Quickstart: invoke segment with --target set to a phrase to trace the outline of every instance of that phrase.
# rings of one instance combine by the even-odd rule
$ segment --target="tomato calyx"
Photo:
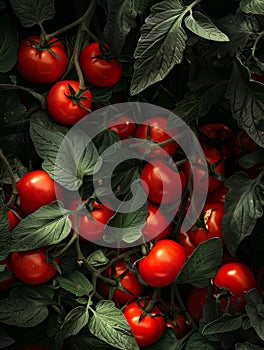
[[[145,298],[141,298],[139,297],[137,301],[137,304],[138,306],[142,312],[142,313],[139,318],[138,323],[140,323],[143,319],[144,317],[148,316],[152,318],[165,316],[163,315],[165,314],[161,312],[159,313],[155,313],[151,312],[153,311],[155,307],[155,303],[153,299],[153,297],[151,301],[149,301]]]
[[[220,164],[224,162],[224,159],[222,158],[215,162],[216,163],[210,164],[207,160],[208,174],[208,175],[220,181],[225,181],[225,177],[215,169],[220,165]]]
[[[90,89],[86,88],[79,88],[78,91],[75,91],[73,87],[69,84],[68,83],[69,92],[70,90],[70,95],[64,93],[64,96],[71,99],[74,105],[78,104],[80,107],[88,111],[89,112],[91,112],[91,109],[86,107],[81,101],[87,101],[88,99],[84,94]]]
[[[112,272],[110,278],[117,283],[115,284],[117,285],[110,285],[109,288],[109,299],[112,300],[113,298],[114,293],[116,289],[120,290],[130,295],[133,295],[133,293],[128,289],[123,286],[121,282],[122,282],[123,278],[126,276],[129,271],[129,268],[128,268],[117,277],[116,274],[115,268],[115,264],[113,264],[112,268]]]
[[[44,51],[48,51],[51,55],[55,57],[56,59],[61,60],[61,59],[52,48],[52,46],[53,46],[59,42],[61,41],[58,39],[55,40],[51,42],[52,41],[48,41],[44,38],[41,38],[40,42],[30,39],[27,39],[27,42],[31,44],[36,50],[40,52]]]

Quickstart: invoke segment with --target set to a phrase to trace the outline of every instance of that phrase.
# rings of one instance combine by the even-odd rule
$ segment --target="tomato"
[[[239,258],[231,256],[225,249],[223,252],[223,253],[221,265],[223,265],[227,263],[236,262],[240,262]]]
[[[1,261],[0,260],[0,265],[5,265],[6,270],[9,270],[11,273],[10,277],[6,278],[8,279],[2,280],[0,282],[0,291],[6,291],[10,289],[12,285],[16,280],[16,278],[14,274],[13,273],[11,262],[11,256],[9,255],[8,254],[7,258]]]
[[[218,271],[214,278],[215,293],[217,294],[222,292],[226,292],[230,301],[229,306],[226,298],[221,298],[222,309],[225,310],[228,304],[228,309],[230,312],[234,308],[237,310],[241,311],[245,308],[246,300],[243,292],[256,288],[256,281],[253,273],[248,266],[242,263],[236,262],[231,262],[221,266]]]
[[[17,184],[17,188],[20,200],[20,207],[23,213],[27,215],[35,211],[41,207],[47,205],[56,200],[56,195],[54,182],[46,171],[42,170],[35,170],[28,173],[21,177]]]
[[[202,219],[205,225],[206,229],[202,227],[195,227],[188,231],[188,234],[190,238],[191,242],[197,246],[201,243],[211,238],[216,237],[220,237],[223,243],[222,230],[222,219],[224,215],[224,204],[216,202],[214,203],[206,203],[203,208]]]
[[[190,257],[196,248],[196,246],[191,240],[188,233],[186,232],[180,232],[178,236],[178,240],[180,244],[184,249],[187,256],[188,257]]]
[[[118,306],[123,306],[128,302],[137,299],[142,292],[144,287],[139,281],[137,277],[135,272],[127,262],[120,260],[113,265],[108,268],[104,274],[105,277],[111,278],[117,282],[117,285],[113,287],[102,281],[98,281],[98,292],[106,299],[110,299],[116,302]]]
[[[79,227],[77,227],[76,219],[77,215],[73,213],[70,217],[72,224],[72,228],[78,232],[80,236],[80,239],[94,242],[98,242],[103,238],[105,226],[109,219],[114,215],[114,211],[111,209],[111,205],[109,202],[103,203],[99,203],[94,201],[92,205],[92,209],[90,213],[92,217],[91,219],[87,214],[82,214],[79,219]],[[73,200],[69,205],[69,209],[74,210],[77,208],[80,201],[78,200]]]
[[[174,304],[174,306],[171,305],[169,301],[166,301],[164,305],[160,303],[159,302],[158,306],[165,315],[166,317],[166,327],[174,330],[177,336],[177,339],[181,339],[186,333],[188,329],[187,319],[185,315],[184,311],[178,304]]]
[[[231,128],[224,124],[219,122],[215,122],[209,123],[203,125],[199,127],[198,133],[198,137],[200,141],[205,142],[208,146],[216,149],[220,154],[222,158],[227,159],[231,159],[233,155],[233,144],[234,134]]]
[[[46,282],[50,280],[56,273],[56,269],[52,264],[48,263],[46,255],[47,247],[43,247],[36,249],[27,251],[17,252],[13,252],[11,256],[12,269],[16,277],[22,281],[28,284],[41,284]],[[58,258],[55,262],[59,262]]]
[[[150,313],[146,313],[142,319],[142,316],[144,303],[142,299],[141,301],[132,301],[124,308],[123,312],[135,338],[139,346],[140,347],[144,347],[149,346],[154,343],[162,336],[164,332],[166,327],[165,318],[162,314],[160,309],[156,306],[152,309]]]
[[[23,78],[32,83],[39,84],[50,84],[60,79],[65,72],[68,64],[68,61],[66,51],[61,41],[56,38],[53,38],[46,44],[42,47],[40,43],[40,36],[30,36],[21,42],[18,49],[16,69]]]
[[[52,86],[48,93],[46,102],[48,111],[54,120],[58,123],[69,126],[73,125],[83,118],[89,114],[92,103],[92,95],[90,91],[85,86],[83,91],[79,91],[80,85],[79,81],[69,80],[63,80],[58,82]],[[69,89],[71,87],[73,91]]]
[[[140,124],[137,128],[135,133],[135,137],[147,140],[149,141],[149,147],[153,149],[148,153],[148,157],[157,157],[168,158],[173,155],[176,151],[178,147],[178,143],[172,139],[170,135],[166,133],[167,127],[167,118],[157,116],[148,119],[144,121],[144,124]],[[169,131],[175,136],[177,135],[177,129],[170,129]],[[138,149],[143,153],[147,150],[143,147]],[[167,152],[167,153],[161,151],[163,150]],[[154,142],[157,145],[153,145]]]
[[[219,202],[223,204],[224,204],[226,195],[228,193],[229,189],[223,183],[213,192],[208,194],[207,198],[206,199],[207,202]]]
[[[260,266],[257,270],[256,275],[257,288],[263,300],[264,298],[264,266]]]
[[[235,155],[236,157],[240,157],[244,155],[255,151],[259,149],[260,148],[254,141],[245,131],[241,129],[238,132],[235,136],[234,143],[234,149]]]
[[[188,311],[190,315],[195,322],[199,322],[202,319],[203,315],[203,306],[206,304],[208,292],[208,287],[203,287],[205,288],[196,288],[192,289],[188,295],[186,305]]]
[[[98,42],[94,42],[87,45],[81,52],[79,61],[81,69],[86,80],[90,83],[96,86],[101,87],[109,87],[114,85],[120,80],[122,73],[122,63],[115,59],[111,59],[103,58],[101,50]]]
[[[184,173],[181,171],[178,172],[172,168],[167,165],[163,160],[159,159],[154,159],[151,163],[147,163],[144,167],[141,174],[141,179],[143,188],[148,194],[148,199],[155,203],[160,204],[176,203],[181,200],[181,195],[185,187],[186,183],[186,179]]]
[[[169,221],[165,214],[162,213],[161,208],[159,208],[155,205],[150,202],[148,202],[148,214],[147,218],[146,223],[142,230],[142,234],[144,238],[145,241],[150,241],[148,240],[156,241],[167,237],[171,234],[173,230],[173,226],[172,222]]]
[[[136,125],[132,118],[126,115],[123,115],[117,118],[118,119],[108,121],[107,125],[109,130],[115,131],[119,136],[121,140],[126,139],[134,135],[136,129]]]
[[[157,242],[148,254],[148,255],[139,261],[139,272],[142,278],[149,286],[156,287],[163,287],[168,285],[172,283],[176,278],[182,267],[186,261],[187,257],[185,252],[182,246],[176,242],[168,239],[164,239]]]
[[[17,208],[15,207],[13,208],[8,210],[7,212],[8,222],[9,220],[10,231],[12,232],[14,229],[20,222],[23,216],[22,212]]]

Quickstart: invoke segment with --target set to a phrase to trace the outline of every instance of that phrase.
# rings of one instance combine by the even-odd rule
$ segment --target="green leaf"
[[[192,122],[197,116],[198,112],[198,107],[199,97],[194,94],[190,92],[188,92],[184,97],[184,99],[183,99],[177,103],[174,110],[172,111],[174,112],[169,115],[168,122],[168,128],[170,129],[178,126],[178,119],[174,118],[173,114],[175,114],[188,124]]]
[[[235,350],[263,350],[263,347],[260,347],[256,345],[246,342],[242,343],[236,343],[235,348]]]
[[[142,233],[142,228],[145,226],[148,213],[146,195],[140,183],[134,183],[131,189],[133,193],[132,200],[130,197],[130,193],[127,197],[129,200],[129,205],[125,197],[125,199],[122,203],[117,210],[115,214],[108,222],[105,228],[104,239],[107,243],[121,243],[122,241],[128,244],[130,244],[136,241],[141,237]],[[137,209],[136,209],[140,202],[142,205]]]
[[[254,289],[248,292],[245,292],[245,296],[247,301],[247,304],[245,308],[247,314],[251,322],[252,327],[253,327],[260,339],[264,340],[264,307],[262,299],[256,289]]]
[[[75,336],[69,337],[71,338],[66,339],[67,348],[71,349],[72,350],[86,350],[90,349],[97,350],[113,350],[113,347],[102,341],[97,338],[90,335],[87,335],[82,332]]]
[[[70,336],[78,334],[82,328],[86,325],[87,325],[89,319],[89,315],[88,310],[85,308],[87,307],[79,306],[70,311],[66,316],[61,326],[59,331],[56,336],[56,340],[62,340],[67,338]]]
[[[36,24],[41,24],[43,21],[52,19],[55,15],[54,4],[54,0],[10,0],[11,5],[15,13],[19,19],[22,25],[27,28],[34,26]]]
[[[7,211],[5,205],[5,199],[4,194],[2,189],[0,188],[0,239],[0,260],[4,259],[8,256],[10,247],[10,236],[11,238],[10,232],[10,228],[8,219],[7,215]]]
[[[210,18],[199,12],[195,11],[187,17],[185,19],[185,24],[188,29],[197,35],[205,39],[211,40],[214,41],[223,42],[229,41],[229,40],[228,36],[218,29],[211,20]]]
[[[239,164],[242,168],[247,169],[257,165],[260,166],[264,165],[264,149],[260,149],[256,151],[245,155],[240,158],[239,159]]]
[[[6,157],[11,168],[16,182],[24,175],[29,171],[23,166],[23,165],[19,159],[13,156],[6,156]],[[6,184],[10,184],[12,183],[8,172],[6,168],[2,162],[0,162],[0,178],[2,183]]]
[[[15,27],[13,23],[7,15],[2,15],[0,18],[0,72],[5,73],[11,70],[15,64],[17,59],[18,41],[18,35]]]
[[[193,334],[192,334],[190,338],[189,338],[185,348],[185,350],[221,350],[221,347],[217,345],[217,344],[213,342],[209,342],[207,339],[197,332]]]
[[[54,293],[51,287],[43,285],[37,286],[25,286],[19,287],[12,289],[9,295],[6,299],[2,299],[0,305],[0,322],[10,325],[21,327],[33,327],[39,324],[44,321],[47,317],[49,313],[48,306],[53,303],[53,297]]]
[[[59,243],[68,236],[71,230],[71,222],[68,216],[71,212],[62,207],[59,202],[55,201],[47,206],[43,206],[31,214],[24,218],[12,232],[11,241],[11,251],[25,251],[38,248],[44,246]]]
[[[191,284],[193,287],[198,288],[206,287],[210,284],[210,280],[214,277],[221,263],[223,251],[222,243],[219,238],[211,238],[197,246],[197,247],[193,253],[184,265],[181,270],[176,279],[176,283],[182,284],[187,283]]]
[[[242,315],[225,315],[213,321],[208,324],[203,328],[202,333],[205,335],[210,335],[219,333],[230,332],[238,329],[242,326],[243,320]]]
[[[244,74],[249,80],[249,73],[246,68],[241,65],[239,66],[234,60],[232,75],[227,88],[226,94],[226,98],[230,101],[232,112],[233,118],[236,119],[239,127],[245,130],[254,141],[262,147],[264,147],[263,132],[261,128],[264,112],[264,90],[262,94],[263,96],[263,101],[260,100],[258,95],[256,95],[252,89],[252,87],[257,87],[252,83],[250,87],[250,82],[244,78]],[[261,86],[261,87],[263,91],[263,87]]]
[[[88,256],[87,261],[89,264],[95,267],[103,266],[107,264],[109,261],[109,259],[107,258],[102,250],[103,249],[98,249],[96,250]]]
[[[6,6],[4,0],[0,0],[0,10],[6,9],[5,8]]]
[[[90,318],[88,324],[89,329],[92,334],[112,346],[122,350],[139,350],[139,348],[128,324],[121,310],[115,307],[114,302],[108,300],[104,300],[99,302],[96,306],[96,310],[93,310],[93,314]]]
[[[60,276],[55,277],[55,280],[60,286],[62,288],[78,297],[87,296],[89,296],[93,289],[93,286],[84,274],[78,271],[75,271],[70,274],[64,277]]]
[[[113,0],[107,2],[107,18],[106,25],[104,29],[104,33],[106,40],[110,47],[111,51],[115,57],[119,56],[124,45],[127,35],[130,31],[130,30],[136,26],[136,17],[138,13],[142,12],[147,5],[148,1],[146,0]]]
[[[226,195],[225,206],[225,213],[222,222],[223,226],[222,231],[224,241],[230,254],[234,256],[239,245],[247,236],[250,236],[254,228],[258,218],[262,217],[263,213],[264,198],[263,193],[264,185],[259,177],[253,179],[249,179],[247,174],[243,172],[237,172],[225,181],[225,186],[229,188],[228,194]]]
[[[14,344],[15,340],[10,337],[4,330],[0,328],[0,338],[1,340],[0,345],[0,349],[3,349]]]
[[[151,85],[164,79],[173,68],[177,64],[181,63],[186,44],[187,36],[185,31],[181,26],[185,8],[180,0],[166,0],[152,6],[150,15],[146,18],[145,23],[141,29],[141,36],[134,54],[135,58],[134,73],[132,79],[130,91],[132,95],[136,95]]]
[[[0,265],[0,282],[4,281],[8,279],[12,276],[12,272],[4,267],[4,266],[5,265]],[[4,268],[4,270],[2,270],[2,268],[3,266]]]
[[[240,8],[243,12],[248,13],[256,14],[260,15],[264,15],[264,4],[262,0],[241,0],[240,3]]]
[[[160,339],[156,342],[150,346],[146,347],[144,347],[144,350],[179,350],[183,349],[184,344],[179,339],[178,341],[176,331],[170,328],[166,328],[165,331]]]
[[[95,166],[98,160],[98,153],[93,143],[89,139],[88,135],[81,130],[71,129],[65,137],[66,128],[59,126],[54,122],[52,122],[48,115],[38,113],[31,119],[30,130],[30,135],[33,141],[35,147],[38,154],[44,161],[42,165],[43,169],[47,171],[52,178],[61,185],[69,190],[77,190],[83,183],[83,177],[95,173]]]

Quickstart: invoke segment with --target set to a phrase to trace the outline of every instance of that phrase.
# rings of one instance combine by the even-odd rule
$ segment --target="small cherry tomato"
[[[46,255],[47,247],[42,247],[37,249],[27,251],[17,252],[13,252],[11,256],[11,262],[13,271],[16,277],[20,280],[28,284],[41,284],[46,282],[50,280],[55,275],[57,271],[55,267],[51,264],[47,262],[47,257]],[[55,262],[59,262],[58,258]]]
[[[10,231],[12,232],[14,229],[20,222],[23,216],[22,212],[17,208],[15,207],[13,208],[8,210],[7,212],[8,222],[9,220]]]
[[[47,205],[56,200],[56,195],[55,191],[54,182],[46,171],[42,170],[35,170],[28,173],[21,177],[17,184],[17,188],[20,199],[20,207],[23,213],[27,215],[35,211],[41,207]]]
[[[126,115],[124,115],[117,118],[118,119],[108,121],[107,125],[109,130],[115,131],[119,136],[121,140],[127,139],[132,136],[134,135],[136,129],[136,125],[132,118]]]
[[[186,253],[181,245],[176,242],[172,240],[166,239],[162,239],[156,243],[147,256],[140,260],[138,266],[140,274],[142,278],[149,286],[156,287],[163,287],[168,285],[172,283],[176,278],[187,259]]]
[[[206,304],[208,292],[208,288],[206,287],[204,288],[196,288],[192,289],[188,295],[186,305],[188,311],[191,316],[195,322],[199,322],[202,319],[203,315],[203,306]]]
[[[149,346],[156,342],[163,334],[165,330],[166,326],[165,318],[162,314],[161,310],[156,306],[148,313],[144,314],[144,304],[143,299],[139,301],[132,301],[124,308],[123,312],[126,319],[139,346],[144,347]]]
[[[256,280],[253,273],[248,266],[242,263],[236,262],[231,262],[233,263],[228,263],[221,266],[218,271],[214,278],[215,294],[223,293],[226,297],[221,298],[222,309],[225,310],[227,306],[230,312],[234,309],[241,311],[244,309],[246,302],[244,292],[248,291],[256,287]]]
[[[92,104],[92,95],[90,91],[85,87],[80,91],[80,84],[78,81],[70,80],[62,80],[53,85],[49,91],[47,97],[47,108],[50,114],[55,121],[60,124],[70,126],[75,124],[90,113],[90,109]]]
[[[206,200],[208,202],[218,202],[224,204],[226,195],[228,193],[229,189],[222,183],[215,191],[211,193],[208,193]]]
[[[170,302],[166,300],[164,304],[158,303],[157,305],[165,315],[166,317],[166,327],[174,330],[177,336],[177,339],[181,339],[187,332],[188,328],[187,319],[184,311],[178,304],[174,304],[174,306],[172,306]]]
[[[65,72],[68,64],[68,61],[66,51],[61,41],[54,37],[42,46],[41,41],[39,36],[30,36],[26,39],[21,41],[18,49],[16,69],[23,78],[32,83],[39,84],[50,84],[60,79]]]
[[[183,248],[184,249],[187,256],[188,257],[190,257],[196,248],[197,247],[191,240],[188,233],[186,232],[180,232],[178,236],[178,240],[180,244]]]
[[[122,63],[113,58],[109,59],[105,57],[103,57],[105,53],[103,50],[101,50],[98,42],[94,42],[87,45],[81,52],[79,61],[81,69],[86,80],[95,86],[102,87],[109,87],[114,85],[120,80],[122,73]]]

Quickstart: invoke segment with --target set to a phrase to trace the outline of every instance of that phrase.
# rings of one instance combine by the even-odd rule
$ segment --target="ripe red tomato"
[[[92,207],[92,211],[90,212],[92,219],[86,214],[81,215],[79,219],[79,228],[77,225],[76,219],[77,215],[73,213],[70,217],[72,224],[72,228],[76,230],[80,234],[80,239],[94,242],[98,242],[103,238],[105,226],[109,219],[114,215],[114,211],[107,206],[111,207],[111,204],[109,202],[103,203],[99,203],[94,200]],[[69,209],[74,210],[77,208],[80,201],[78,199],[72,201],[69,205]]]
[[[143,311],[142,309],[144,305],[143,300],[137,301],[132,301],[124,308],[123,312],[135,338],[137,342],[140,347],[144,347],[149,346],[157,341],[163,334],[165,330],[166,326],[165,318],[162,313],[158,306],[154,306],[153,310],[145,315],[141,319]]]
[[[233,144],[234,134],[231,128],[224,124],[219,122],[215,122],[209,123],[203,125],[199,127],[199,132],[198,136],[200,141],[205,142],[208,146],[216,149],[220,154],[222,158],[227,159],[231,159],[233,156]]]
[[[208,171],[203,167],[204,163],[202,159],[198,156],[196,161],[193,165],[194,167],[194,171],[193,175],[198,183],[203,183],[207,178],[208,182],[208,188],[207,192],[210,193],[214,192],[218,187],[220,187],[223,182],[225,175],[225,165],[224,161],[219,152],[215,149],[209,148],[203,145],[203,150],[208,166]],[[191,169],[189,160],[184,165],[183,170],[187,178],[189,178]],[[196,189],[197,193],[204,193],[204,186],[199,189],[199,187]]]
[[[90,83],[96,86],[101,87],[109,87],[114,85],[120,80],[122,73],[122,63],[114,59],[103,58],[102,56],[103,52],[101,52],[99,44],[100,43],[94,42],[87,45],[81,52],[79,61],[81,69],[86,80]]]
[[[178,236],[178,240],[180,244],[184,249],[187,256],[188,257],[190,257],[196,248],[196,245],[192,242],[188,233],[186,232],[180,232]]]
[[[259,147],[254,141],[245,131],[241,129],[238,132],[235,136],[234,141],[234,149],[235,155],[236,157],[240,157],[244,155],[255,151],[259,149]]]
[[[182,246],[176,242],[168,239],[164,239],[157,242],[151,250],[146,257],[139,261],[139,272],[142,278],[149,286],[156,287],[163,287],[168,285],[172,283],[176,278],[182,267],[186,261],[187,257],[185,252]]]
[[[8,210],[7,212],[8,222],[9,220],[10,231],[12,232],[14,229],[20,222],[23,216],[22,212],[17,208],[15,207],[13,208]]]
[[[168,158],[173,155],[176,151],[178,147],[178,143],[172,139],[170,135],[166,132],[167,128],[167,118],[163,117],[156,116],[148,119],[144,121],[144,124],[140,124],[137,128],[135,133],[135,137],[151,141],[150,142],[150,148],[153,142],[157,144],[158,147],[153,148],[147,157],[157,157]],[[177,134],[177,129],[171,129],[170,131],[175,137]],[[139,148],[139,150],[143,153],[146,151],[145,147]],[[167,152],[165,153],[161,151],[160,147]],[[165,142],[167,144],[161,144]]]
[[[17,183],[17,188],[20,199],[20,207],[23,213],[27,215],[35,211],[41,207],[47,205],[56,200],[56,195],[55,191],[54,182],[46,171],[42,170],[34,170],[24,175]]]
[[[78,81],[70,80],[63,80],[54,84],[51,88],[48,93],[46,102],[48,111],[54,120],[59,123],[65,125],[73,125],[84,117],[89,114],[92,103],[92,95],[90,91],[84,87],[85,90],[81,92],[79,90],[80,84]],[[74,92],[70,90],[70,85]]]
[[[40,284],[44,283],[48,281],[56,274],[56,270],[53,265],[48,263],[46,255],[47,247],[43,247],[36,249],[27,251],[19,252],[13,252],[11,256],[12,269],[16,277],[22,281],[28,284]],[[56,262],[58,263],[59,261],[57,258]]]
[[[206,287],[204,288],[196,288],[192,289],[188,295],[186,305],[188,311],[191,316],[195,322],[199,322],[202,319],[203,315],[203,306],[206,304],[208,292],[208,288]]]
[[[164,304],[158,303],[157,305],[165,315],[166,317],[166,327],[174,330],[177,336],[177,339],[181,339],[186,333],[188,329],[187,319],[185,315],[184,311],[178,304],[174,304],[174,306],[172,306],[170,302],[166,300]]]
[[[173,223],[169,221],[165,214],[163,214],[160,208],[150,202],[148,202],[148,214],[147,218],[146,223],[142,230],[142,234],[144,238],[145,242],[151,240],[155,242],[155,241],[168,237],[172,232],[174,227]]]
[[[12,273],[10,277],[4,280],[0,281],[0,291],[6,291],[10,289],[12,285],[16,280],[16,278],[14,274],[13,273],[11,262],[11,257],[9,254],[8,257],[5,259],[1,261],[0,260],[0,265],[5,265],[5,268],[11,272]]]
[[[136,129],[136,125],[132,118],[126,115],[124,115],[117,118],[118,119],[108,121],[107,125],[109,130],[115,131],[119,136],[121,140],[127,139],[132,136],[134,135]]]
[[[213,237],[220,237],[223,243],[222,230],[222,219],[224,215],[224,205],[221,203],[214,202],[216,203],[207,203],[204,205],[202,217],[204,223],[207,229],[200,227],[191,229],[188,232],[191,242],[197,246],[201,243]]]
[[[219,202],[223,204],[224,204],[226,195],[228,193],[229,189],[222,183],[214,192],[210,193],[208,193],[208,195],[206,199],[207,202]]]
[[[180,200],[186,184],[186,179],[184,173],[181,171],[178,172],[172,168],[167,165],[163,160],[159,159],[154,159],[151,163],[147,163],[144,167],[142,171],[141,178],[143,188],[148,194],[148,199],[155,203],[160,204],[176,203]]]
[[[30,36],[21,42],[18,49],[16,68],[20,75],[29,82],[37,84],[50,84],[60,79],[66,70],[68,62],[66,51],[61,41],[56,38],[52,38],[43,48],[40,43],[40,36]]]
[[[214,278],[215,294],[217,294],[225,289],[229,295],[230,301],[229,306],[226,298],[221,298],[222,309],[224,310],[228,304],[228,310],[231,312],[233,308],[240,311],[244,309],[246,302],[244,292],[256,288],[256,281],[253,273],[248,266],[242,263],[236,262],[231,262],[233,263],[228,263],[221,266],[218,271]]]
[[[98,281],[98,292],[106,299],[110,299],[116,302],[118,306],[123,306],[128,302],[137,299],[142,292],[144,287],[139,281],[136,275],[135,271],[132,270],[130,265],[129,265],[124,261],[120,260],[106,270],[104,274],[106,277],[111,278],[117,282],[117,286],[111,286],[106,283],[102,281]]]

